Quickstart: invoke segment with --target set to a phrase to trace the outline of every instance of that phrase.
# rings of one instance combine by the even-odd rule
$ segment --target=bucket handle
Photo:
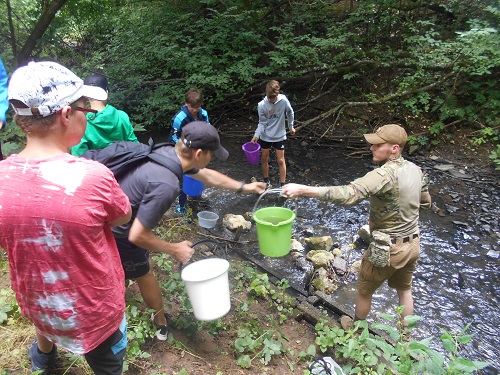
[[[260,195],[255,204],[252,211],[252,216],[253,216],[260,201],[266,194],[271,193],[279,193],[281,197],[282,188],[275,188],[273,189],[268,189],[266,190]],[[297,204],[295,199],[291,200],[294,202],[294,213],[297,214]]]
[[[190,246],[194,249],[198,246],[202,245],[203,244],[214,244],[216,249],[219,249],[223,251],[222,257],[227,260],[227,246],[221,242],[211,239],[204,239],[197,242]],[[187,262],[183,263],[180,263],[180,268],[182,269],[184,268],[191,262],[192,258],[190,258]]]

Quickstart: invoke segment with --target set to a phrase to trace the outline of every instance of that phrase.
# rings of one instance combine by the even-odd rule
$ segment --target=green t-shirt
[[[104,148],[115,141],[129,141],[138,142],[128,116],[124,111],[118,110],[111,105],[107,104],[105,108],[96,114],[91,113],[87,114],[87,127],[84,135],[79,144],[71,148],[71,153],[76,156],[80,156],[88,150],[95,149],[100,149]]]

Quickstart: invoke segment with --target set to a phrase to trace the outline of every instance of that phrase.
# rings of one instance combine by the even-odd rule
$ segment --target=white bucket
[[[229,312],[230,308],[230,298],[228,276],[229,263],[227,260],[218,258],[208,258],[193,263],[185,267],[181,273],[181,277],[186,285],[188,296],[192,306],[195,317],[199,320],[204,321],[214,320],[220,318]]]

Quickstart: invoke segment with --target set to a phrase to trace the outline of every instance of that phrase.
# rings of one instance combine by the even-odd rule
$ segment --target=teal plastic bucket
[[[193,178],[186,174],[184,174],[183,181],[183,191],[186,195],[194,197],[197,197],[201,195],[204,187],[203,183]]]
[[[253,218],[256,223],[258,242],[261,254],[271,257],[281,257],[289,254],[291,246],[292,230],[293,222],[296,217],[296,213],[288,208],[280,207],[267,207],[254,211]]]

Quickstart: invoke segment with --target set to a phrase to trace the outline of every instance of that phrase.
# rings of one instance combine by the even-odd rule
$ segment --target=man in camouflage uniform
[[[384,164],[378,168],[344,186],[317,187],[294,184],[286,184],[281,192],[289,198],[301,196],[315,197],[325,201],[347,205],[357,204],[366,198],[370,198],[370,212],[369,221],[370,231],[379,235],[377,239],[387,237],[387,250],[390,255],[383,266],[375,266],[369,259],[369,251],[364,254],[358,278],[356,304],[354,321],[365,320],[371,308],[372,295],[383,282],[388,279],[388,286],[397,290],[400,305],[405,305],[401,318],[413,314],[413,300],[411,288],[412,278],[420,253],[420,243],[418,223],[420,209],[430,208],[431,198],[428,192],[428,181],[421,169],[401,156],[403,148],[407,141],[406,131],[400,125],[391,124],[380,127],[375,133],[363,135],[370,144],[374,162]],[[344,329],[352,329],[353,320],[345,315],[341,320]],[[374,245],[373,237],[369,249]]]

